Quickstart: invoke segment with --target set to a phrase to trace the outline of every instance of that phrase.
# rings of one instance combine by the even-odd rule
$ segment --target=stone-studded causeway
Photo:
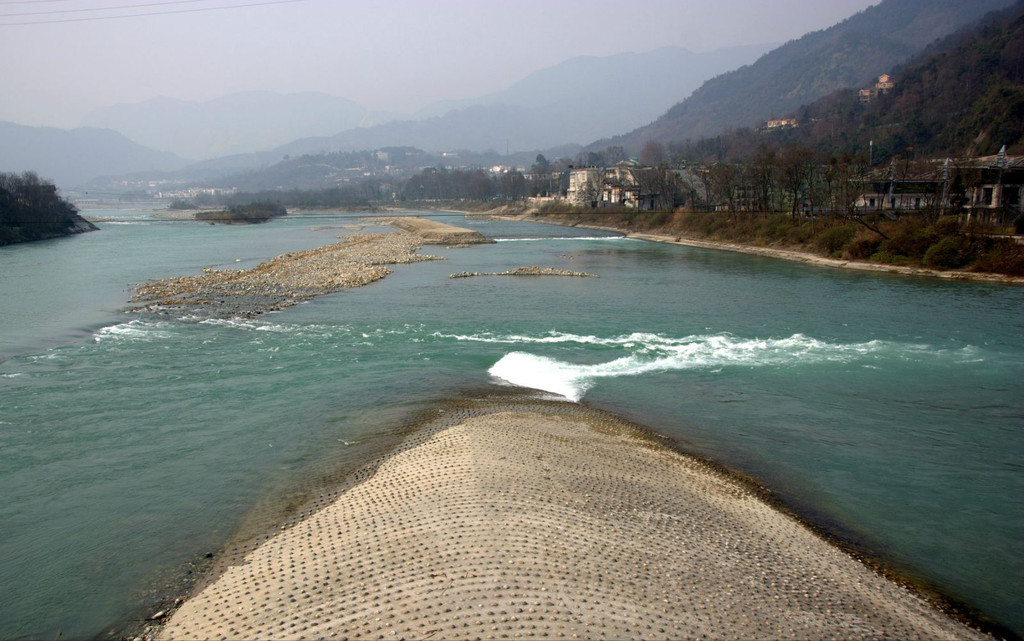
[[[667,449],[631,426],[605,414],[571,403],[469,401],[440,410],[437,418],[410,434],[396,450],[355,474],[341,490],[324,494],[293,521],[220,566],[219,572],[173,614],[159,636],[164,639],[461,639],[465,638],[704,639],[964,639],[981,637],[908,591],[873,572],[790,517],[766,504],[746,485],[697,460]]]

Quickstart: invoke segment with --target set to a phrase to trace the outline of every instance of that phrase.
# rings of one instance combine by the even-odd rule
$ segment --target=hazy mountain
[[[185,161],[171,153],[155,151],[137,144],[116,131],[94,128],[82,128],[67,130],[45,127],[31,127],[0,121],[0,171],[19,173],[33,170],[43,178],[53,181],[60,189],[82,185],[99,176],[124,174],[151,170],[158,171],[175,169],[184,165]]]
[[[621,145],[635,152],[648,140],[670,142],[715,135],[731,128],[760,125],[766,119],[784,115],[805,104],[841,89],[868,85],[878,76],[889,71],[932,42],[980,18],[987,12],[1008,6],[1013,0],[885,0],[830,28],[810,33],[769,52],[754,63],[710,80],[654,122],[623,136],[598,142],[592,146]]]
[[[83,125],[114,129],[145,146],[168,151],[193,160],[270,149],[298,138],[328,134],[375,122],[368,111],[353,101],[318,93],[302,93],[284,94],[262,91],[240,93],[205,102],[193,102],[161,97],[137,104],[121,104],[96,110],[84,118]]]
[[[417,120],[399,121],[373,127],[347,130],[333,136],[299,140],[276,149],[277,156],[337,151],[349,151],[394,146],[413,146],[429,151],[462,150],[482,151],[489,150],[505,152],[507,144],[510,150],[537,149],[546,146],[549,140],[560,135],[560,123],[534,110],[513,106],[500,105],[496,106],[476,106],[450,112],[443,116]]]
[[[578,57],[530,75],[501,92],[472,100],[439,103],[417,114],[418,118],[347,130],[332,136],[311,137],[276,148],[269,156],[279,159],[286,155],[357,150],[409,144],[426,150],[518,151],[542,149],[584,141],[646,122],[692,91],[707,78],[755,59],[771,45],[756,45],[696,54],[680,48],[662,48],[650,52],[621,54],[605,57]]]
[[[629,129],[651,121],[672,105],[685,98],[709,78],[752,62],[776,45],[761,44],[727,48],[705,53],[694,53],[680,47],[665,47],[642,53],[626,53],[603,57],[586,56],[573,58],[551,67],[533,73],[503,91],[466,101],[436,103],[416,115],[422,117],[444,116],[451,111],[484,106],[518,107],[531,110],[540,118],[553,120],[550,130],[562,134],[558,139],[546,139],[542,146],[565,143],[583,143],[608,134]],[[519,145],[520,149],[537,147]]]

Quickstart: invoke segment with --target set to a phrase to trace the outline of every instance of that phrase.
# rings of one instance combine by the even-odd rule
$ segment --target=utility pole
[[[940,203],[940,216],[945,214],[946,203],[948,198],[948,193],[950,177],[949,165],[950,161],[948,157],[945,160],[943,167],[943,188]]]

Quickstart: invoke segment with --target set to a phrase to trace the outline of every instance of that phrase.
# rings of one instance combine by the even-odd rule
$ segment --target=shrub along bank
[[[931,219],[914,216],[891,220],[882,216],[866,216],[862,218],[834,217],[793,217],[788,214],[755,215],[714,212],[631,212],[544,214],[548,216],[571,218],[579,223],[605,226],[628,231],[679,236],[702,240],[735,243],[800,251],[837,259],[870,261],[875,263],[1024,276],[1024,245],[1017,243],[1008,230],[967,222],[965,217],[947,216]]]
[[[283,216],[287,214],[286,208],[278,202],[261,201],[243,205],[234,205],[225,210],[196,212],[195,220],[233,224],[250,224],[266,222],[275,217]]]

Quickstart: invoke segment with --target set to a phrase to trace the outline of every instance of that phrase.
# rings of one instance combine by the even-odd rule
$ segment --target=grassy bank
[[[968,223],[955,215],[931,219],[907,216],[894,221],[881,216],[865,218],[861,221],[839,217],[792,217],[787,214],[732,214],[717,212],[660,212],[579,210],[563,212],[542,212],[546,217],[572,220],[579,224],[604,226],[628,232],[638,232],[797,251],[828,258],[888,265],[1018,276],[1024,276],[1024,247],[1007,233],[1011,230]]]

